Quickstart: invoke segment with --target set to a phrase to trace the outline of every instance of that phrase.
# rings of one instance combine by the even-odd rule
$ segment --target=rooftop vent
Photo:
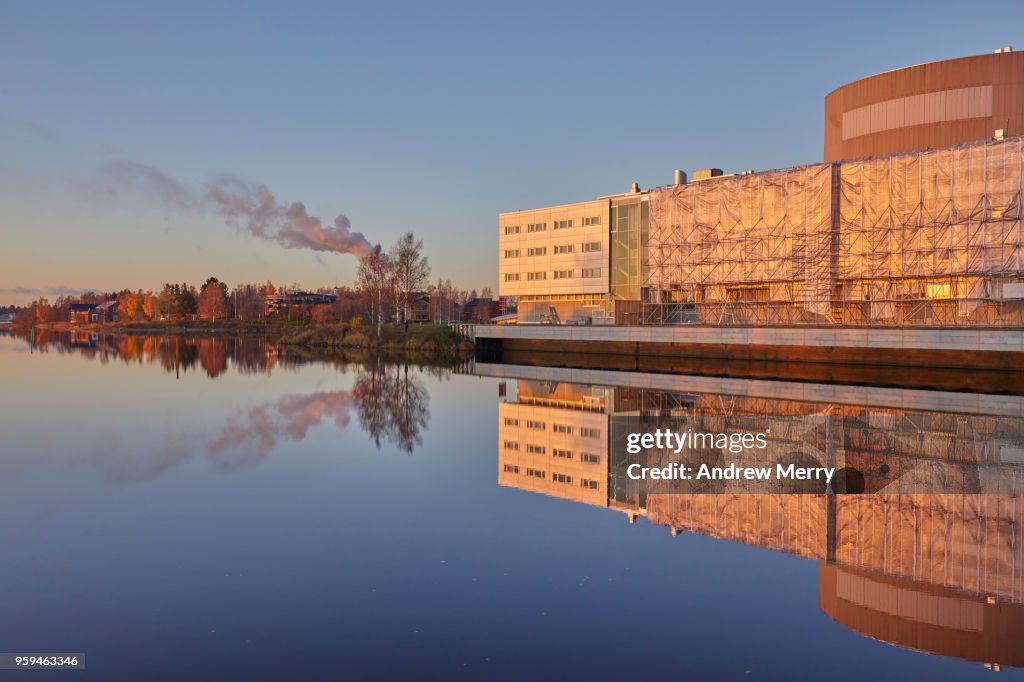
[[[1013,52],[1013,47],[1008,45],[994,50],[994,54],[1008,53]]]
[[[682,185],[687,183],[687,175],[685,171],[678,169],[674,170],[674,185]]]
[[[632,183],[632,184],[630,188],[630,193],[640,193],[640,188],[638,184],[639,183]]]
[[[702,169],[694,171],[693,176],[693,180],[695,181],[706,180],[724,175],[722,169],[714,168],[710,168],[708,169]]]
[[[1007,135],[1007,130],[1004,128],[994,130],[994,140],[1002,140],[1006,139]]]

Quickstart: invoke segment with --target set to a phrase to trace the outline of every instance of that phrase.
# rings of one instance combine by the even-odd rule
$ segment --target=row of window
[[[600,463],[600,456],[594,453],[582,452],[580,455],[580,460],[584,463],[588,463],[595,464]],[[553,457],[571,460],[574,458],[574,454],[571,450],[557,449],[553,449]]]
[[[552,432],[573,435],[573,426],[565,424],[555,423],[552,426]],[[600,438],[600,430],[595,428],[585,427],[580,427],[580,434],[585,437],[592,438]],[[547,430],[547,422],[534,420],[527,420],[526,427],[533,430]],[[507,416],[504,420],[504,425],[512,427],[520,427],[520,419]]]
[[[601,459],[599,455],[583,451],[580,455],[580,460],[584,463],[596,464],[600,463]],[[571,460],[574,458],[574,453],[570,450],[554,448],[551,454],[556,458]],[[527,444],[527,451],[532,454],[546,455],[546,447],[532,444]],[[520,451],[520,444],[516,441],[504,441],[504,449],[515,451]]]
[[[527,225],[527,232],[531,233],[547,231],[547,222],[533,223]],[[574,227],[576,222],[572,219],[554,221],[553,226],[554,229],[565,229]],[[582,226],[595,226],[600,225],[602,221],[600,216],[592,216],[582,218]],[[521,230],[519,225],[509,225],[504,228],[505,235],[519,234]]]
[[[602,246],[601,242],[590,242],[581,244],[581,249],[583,253],[598,252],[602,250]],[[575,245],[569,244],[567,245],[555,245],[553,248],[553,254],[571,254],[575,252]],[[547,246],[542,247],[533,247],[527,249],[527,256],[543,256],[547,255]],[[504,252],[504,258],[516,258],[522,256],[521,249],[506,249]]]
[[[602,268],[585,268],[580,271],[580,277],[585,279],[594,278],[598,278],[602,276]],[[552,272],[554,279],[559,280],[574,278],[574,270],[557,270]],[[547,273],[543,271],[537,272],[527,272],[527,281],[542,281],[547,279]],[[504,278],[506,282],[513,282],[521,280],[521,273],[506,273]]]
[[[572,484],[573,480],[572,476],[565,474],[556,472],[552,472],[552,480],[557,483]],[[592,479],[580,478],[580,485],[582,488],[595,490],[599,488],[599,481]],[[546,479],[547,473],[546,471],[527,467],[527,476],[542,479]],[[521,470],[518,465],[510,464],[505,464],[504,469],[505,473],[520,474]]]

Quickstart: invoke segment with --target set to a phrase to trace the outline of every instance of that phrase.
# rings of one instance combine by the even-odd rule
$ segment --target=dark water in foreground
[[[715,394],[679,376],[672,391],[645,386],[642,378],[620,385],[569,382],[554,369],[541,378],[495,368],[455,371],[365,358],[325,361],[284,352],[254,340],[78,339],[36,344],[0,335],[0,652],[85,652],[86,672],[0,672],[0,679],[192,680],[257,679],[969,679],[991,673],[992,664],[1017,677],[1024,653],[1024,503],[1009,495],[867,496],[830,505],[824,496],[696,496],[639,500],[615,486],[604,428],[606,414],[715,408],[765,412],[821,411],[822,403],[780,400],[759,384],[742,396]],[[867,460],[898,448],[908,472],[915,457],[978,457],[1018,464],[1024,449],[1018,397],[992,398],[991,411],[918,409],[897,392],[891,404],[841,407],[871,428],[847,433],[845,456]],[[527,421],[546,425],[544,436],[523,433]],[[558,470],[570,477],[560,488],[551,477]],[[552,450],[525,452],[527,440]],[[554,448],[573,454],[554,463]],[[552,435],[556,422],[573,432]]]

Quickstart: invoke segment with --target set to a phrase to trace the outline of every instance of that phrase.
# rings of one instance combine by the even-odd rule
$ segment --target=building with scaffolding
[[[823,324],[905,326],[1021,326],[1024,321],[1024,270],[1021,259],[1021,203],[1024,160],[1024,138],[1019,137],[729,177],[707,182],[660,188],[649,192],[649,300],[645,302],[645,322],[762,325]]]
[[[1024,55],[1003,48],[992,54],[908,67],[851,83],[826,97],[825,163],[764,172],[727,175],[716,169],[694,172],[691,182],[678,170],[672,185],[603,197],[591,202],[500,214],[499,222],[499,292],[504,299],[518,303],[519,323],[650,325],[683,324],[754,326],[825,325],[829,326],[1016,327],[1024,326],[1024,268],[1021,263],[1021,213],[1024,161]],[[850,160],[847,154],[883,154]]]

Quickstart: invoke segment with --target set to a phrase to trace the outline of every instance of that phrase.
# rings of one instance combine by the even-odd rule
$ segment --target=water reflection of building
[[[571,384],[553,384],[537,381],[521,381],[516,384],[516,401],[499,403],[498,441],[499,484],[601,506],[605,506],[607,500],[609,436],[608,408],[611,391]]]
[[[937,396],[930,392],[848,388],[833,401],[783,399],[771,393],[791,389],[766,382],[728,381],[736,390],[732,394],[644,388],[637,374],[627,375],[633,386],[586,385],[557,382],[584,372],[546,368],[547,381],[536,380],[533,368],[496,368],[483,365],[477,371],[508,377],[523,373],[531,378],[514,381],[507,400],[499,404],[498,483],[617,510],[670,528],[673,535],[686,531],[788,553],[819,562],[819,608],[834,621],[864,635],[902,647],[999,666],[1024,666],[1024,535],[1024,506],[1016,494],[965,494],[805,495],[728,493],[709,495],[646,493],[627,480],[616,461],[613,415],[705,417],[725,428],[742,419],[778,419],[783,415],[825,415],[833,431],[815,443],[813,433],[787,434],[810,449],[865,470],[868,490],[880,490],[939,465],[974,472],[976,481],[1018,477],[1024,445],[1024,400],[1015,396]],[[528,470],[578,475],[555,456],[554,449],[575,453],[589,446],[579,428],[600,428],[605,479],[599,489],[587,491],[528,474]],[[685,388],[693,378],[661,376],[651,382],[665,388]],[[971,480],[957,481],[969,490]]]

